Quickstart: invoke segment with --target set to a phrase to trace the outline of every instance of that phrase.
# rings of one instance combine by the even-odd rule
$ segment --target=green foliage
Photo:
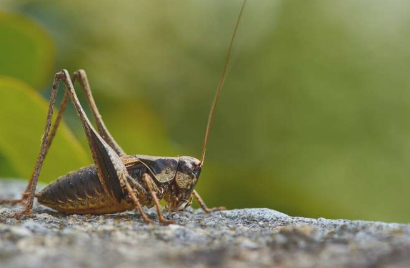
[[[1,61],[0,70],[0,177],[13,177],[30,178],[39,152],[40,140],[42,136],[49,103],[33,89],[43,88],[51,78],[54,58],[54,47],[50,37],[40,26],[25,17],[20,15],[0,13],[0,57]],[[63,175],[67,172],[90,163],[85,151],[64,123],[60,127],[59,131],[43,167],[40,178],[44,182],[49,182],[56,179],[59,175]]]
[[[54,47],[49,35],[45,32],[43,28],[37,25],[32,21],[20,15],[0,13],[0,35],[1,39],[0,44],[0,75],[6,75],[20,79],[36,89],[42,89],[50,79],[50,73],[52,73],[54,56]]]
[[[2,104],[0,107],[1,126],[0,131],[0,150],[9,163],[14,171],[19,177],[29,179],[32,172],[39,149],[40,140],[44,130],[45,119],[48,108],[48,103],[30,87],[15,79],[4,77],[0,77],[0,99]],[[60,127],[44,164],[40,177],[43,182],[49,182],[70,171],[86,165],[90,162],[86,153],[73,135],[64,123]],[[0,176],[3,177],[7,175],[4,170],[0,170]]]

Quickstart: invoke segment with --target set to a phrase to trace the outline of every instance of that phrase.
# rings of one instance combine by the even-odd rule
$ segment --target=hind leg
[[[84,70],[77,70],[72,76],[72,81],[73,85],[78,79],[80,85],[84,92],[89,106],[92,112],[95,119],[98,132],[105,142],[107,142],[110,147],[121,157],[127,155],[118,144],[109,132],[103,121],[93,97],[89,82],[88,81],[86,73]]]
[[[87,101],[91,109],[97,124],[97,128],[99,133],[104,140],[112,147],[119,156],[124,156],[125,154],[121,148],[110,134],[104,123],[93,98],[89,83],[86,74],[84,70],[78,70],[72,75],[72,79],[73,83],[78,79],[81,86],[86,96]],[[59,108],[57,117],[49,134],[47,138],[47,142],[44,148],[44,158],[45,158],[55,136],[58,128],[62,119],[63,114],[66,108],[70,96],[68,91],[66,91],[63,99]],[[27,186],[20,199],[10,200],[4,199],[0,199],[0,204],[6,204],[13,205],[24,204],[30,194],[30,191],[33,187],[33,183],[35,176],[35,171],[34,171]],[[50,98],[50,104],[55,101],[55,96]],[[44,131],[43,138],[47,135]],[[54,80],[54,85],[56,82]]]

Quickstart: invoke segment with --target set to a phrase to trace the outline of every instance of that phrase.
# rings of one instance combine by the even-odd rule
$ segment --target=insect
[[[219,84],[210,111],[200,160],[190,156],[174,157],[151,156],[141,155],[127,155],[112,137],[104,123],[94,100],[85,71],[79,70],[70,77],[68,71],[63,69],[55,75],[52,87],[45,129],[43,134],[40,151],[30,180],[20,200],[0,200],[0,204],[24,204],[24,209],[13,216],[17,218],[23,215],[28,215],[32,213],[34,199],[36,196],[39,203],[63,213],[72,214],[102,214],[113,213],[136,209],[147,224],[152,223],[142,208],[155,206],[160,223],[165,224],[175,223],[163,216],[159,200],[165,199],[167,211],[182,211],[190,206],[194,198],[206,213],[216,210],[222,210],[224,207],[208,208],[198,193],[194,188],[198,181],[204,162],[209,135],[219,96],[223,86],[233,44],[246,2],[244,0],[241,8],[231,40]],[[73,103],[76,111],[81,120],[92,155],[94,165],[79,169],[59,178],[36,194],[36,187],[42,165],[54,138],[66,107],[69,100]],[[97,130],[91,124],[78,99],[74,84],[77,80],[86,97],[96,122]],[[52,120],[58,88],[60,81],[64,85],[65,93],[53,125]]]

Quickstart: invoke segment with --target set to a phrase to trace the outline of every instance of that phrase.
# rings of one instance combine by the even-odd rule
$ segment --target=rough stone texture
[[[116,267],[120,268],[131,267],[316,267],[410,267],[410,225],[374,222],[316,219],[293,217],[268,209],[251,209],[231,210],[207,215],[199,210],[168,214],[168,218],[177,220],[178,225],[165,226],[144,224],[140,216],[133,212],[100,216],[62,215],[43,207],[36,207],[34,215],[17,220],[8,217],[16,208],[2,206],[0,210],[0,267],[40,267],[44,268],[49,267]],[[0,197],[18,197],[24,186],[21,182],[0,182]],[[147,210],[151,219],[157,219],[154,210]]]

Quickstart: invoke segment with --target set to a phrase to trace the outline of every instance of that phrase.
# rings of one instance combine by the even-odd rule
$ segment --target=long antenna
[[[224,82],[230,59],[230,57],[233,45],[237,32],[238,28],[243,12],[245,5],[247,0],[244,0],[239,14],[233,34],[231,40],[226,58],[225,64],[222,73],[217,90],[214,97],[210,111],[208,119],[207,127],[206,129],[204,141],[202,149],[202,153],[200,162],[202,167],[204,162],[207,146],[208,139],[214,116],[216,107],[219,99],[220,93],[223,87]]]

